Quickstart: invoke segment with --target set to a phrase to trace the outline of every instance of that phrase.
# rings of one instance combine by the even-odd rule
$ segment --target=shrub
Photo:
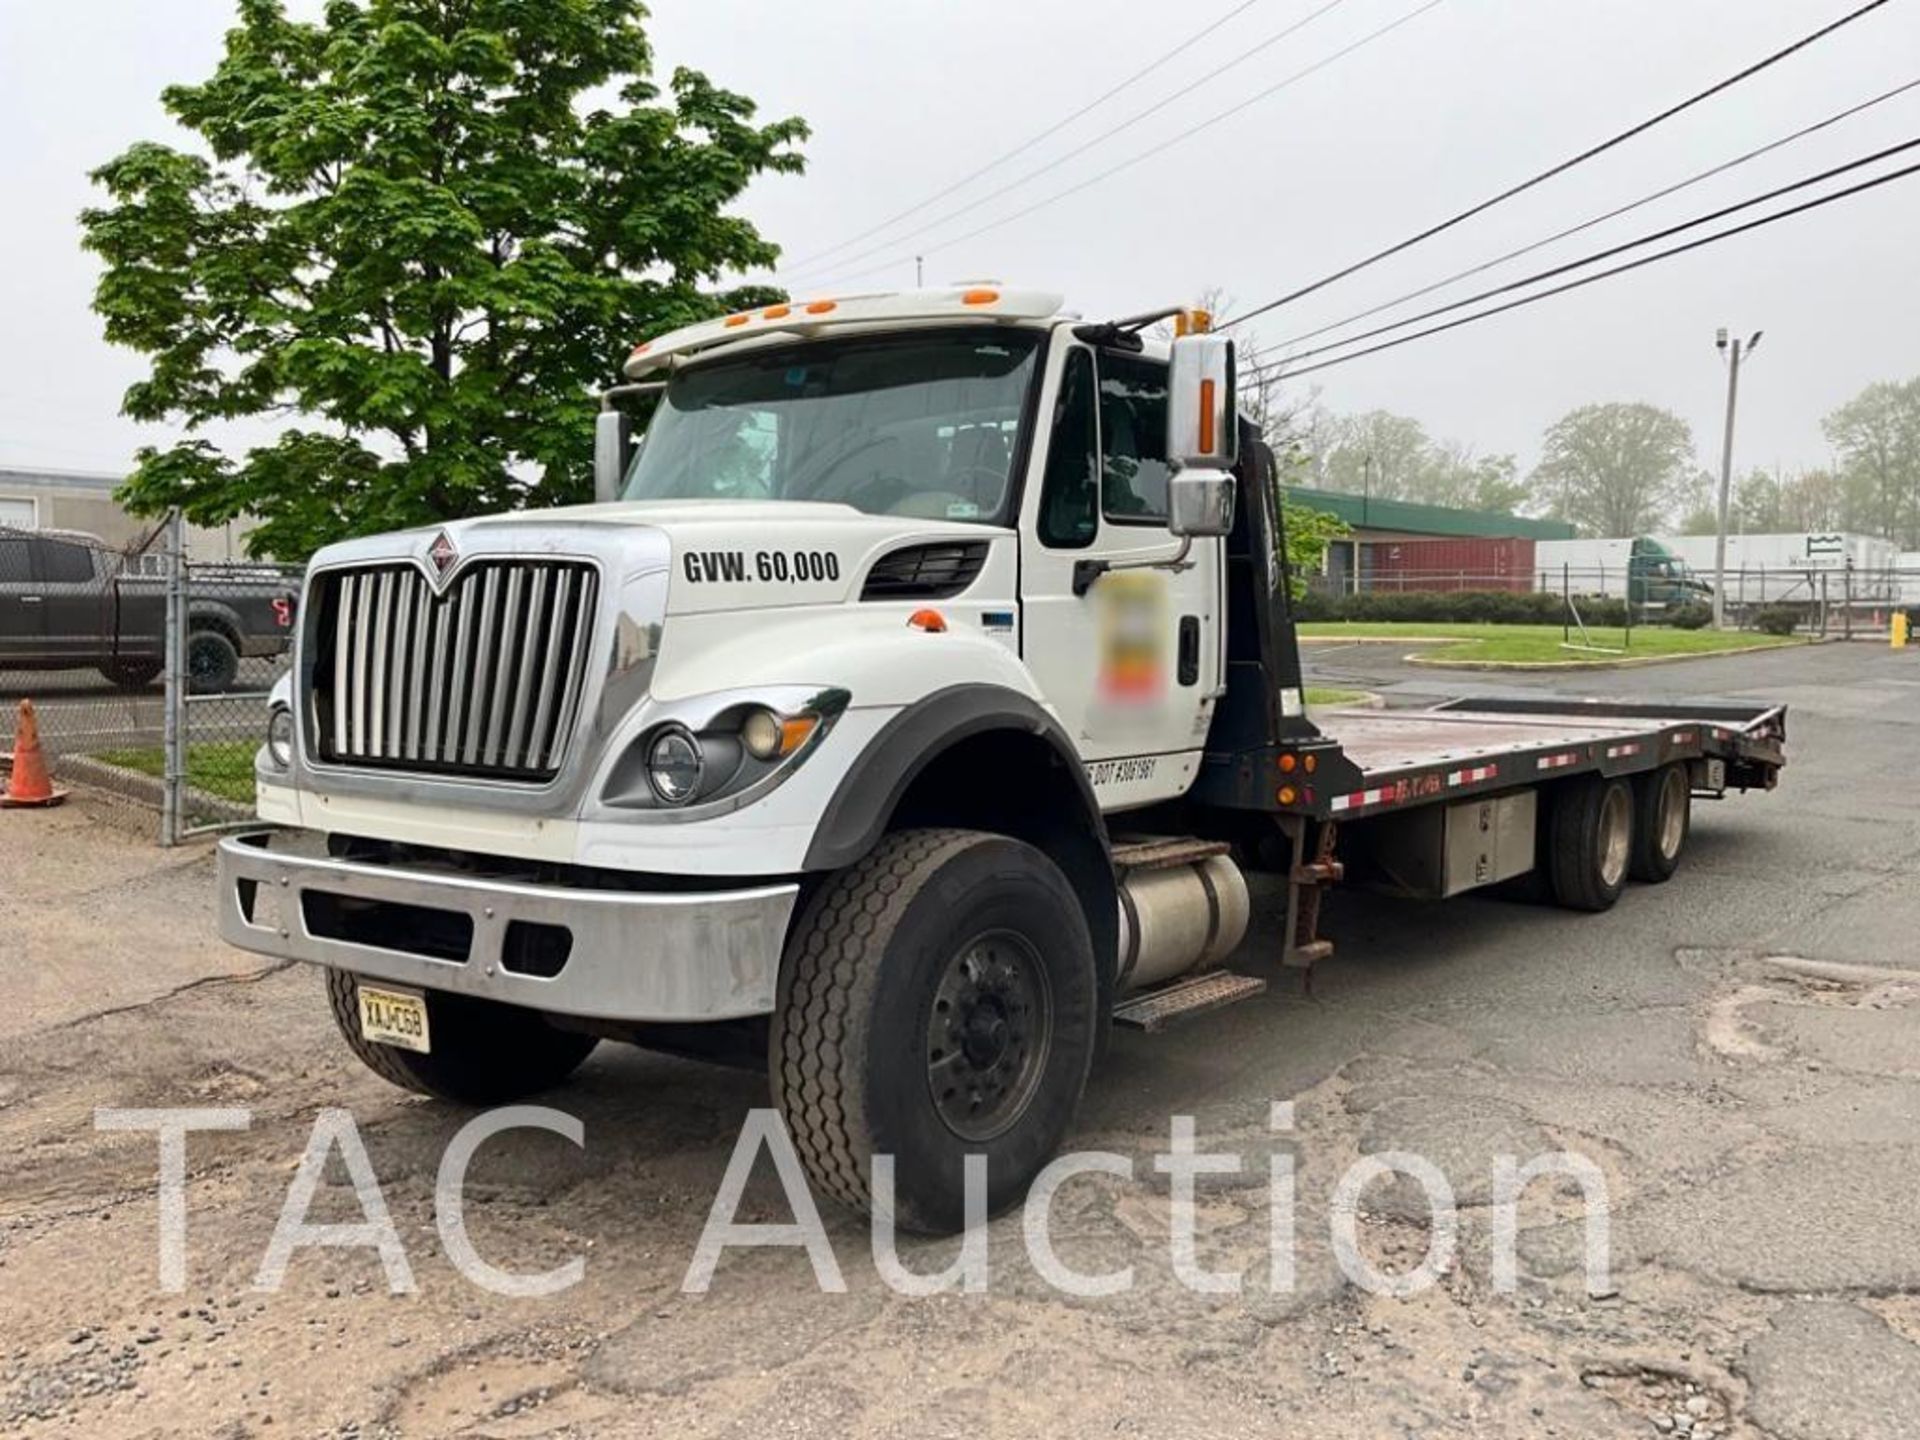
[[[1669,608],[1662,618],[1664,623],[1682,630],[1698,630],[1706,627],[1712,621],[1712,608],[1708,603],[1697,601],[1687,601]]]
[[[1463,624],[1559,625],[1569,620],[1564,599],[1558,593],[1498,591],[1414,591],[1378,590],[1351,594],[1310,593],[1295,603],[1295,618],[1302,621],[1331,621]],[[1626,622],[1624,601],[1597,597],[1573,597],[1580,619],[1589,626],[1619,628]]]
[[[1788,636],[1793,634],[1802,619],[1800,607],[1782,604],[1770,604],[1760,608],[1754,618],[1755,627],[1764,633],[1777,636]]]

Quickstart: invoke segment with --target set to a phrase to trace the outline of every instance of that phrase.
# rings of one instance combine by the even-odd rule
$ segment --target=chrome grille
[[[582,703],[595,607],[595,571],[580,562],[483,560],[468,564],[444,595],[436,595],[419,569],[405,564],[340,571],[321,578],[312,675],[317,754],[329,763],[534,781],[549,779],[559,770]]]

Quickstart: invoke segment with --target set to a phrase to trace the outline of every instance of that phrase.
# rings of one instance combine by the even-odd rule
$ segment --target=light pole
[[[1725,621],[1724,598],[1727,538],[1728,534],[1734,439],[1739,377],[1743,356],[1743,344],[1737,337],[1729,341],[1729,331],[1724,326],[1717,331],[1716,346],[1728,366],[1728,388],[1716,535],[1715,568],[1712,608],[1714,628],[1723,628]],[[1757,331],[1744,344],[1744,353],[1749,359],[1762,339],[1763,332]]]

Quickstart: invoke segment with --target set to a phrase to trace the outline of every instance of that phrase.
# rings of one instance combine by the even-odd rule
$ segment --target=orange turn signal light
[[[766,308],[762,313],[762,319],[773,320],[787,318],[791,313],[791,306],[784,304],[779,304]]]
[[[811,714],[783,719],[781,726],[780,754],[784,756],[791,755],[803,745],[817,727],[819,720]]]
[[[1000,294],[997,290],[987,289],[972,289],[963,293],[961,298],[963,304],[970,306],[982,306],[997,303],[1000,298]]]
[[[830,313],[838,308],[838,303],[830,300],[820,300],[809,303],[806,307],[807,314],[822,315]]]
[[[735,328],[747,324],[751,317],[747,314],[742,313],[727,317],[724,322],[726,328]]]
[[[1277,796],[1280,805],[1291,805],[1295,803],[1298,797],[1295,789],[1291,786],[1284,786],[1279,789]]]
[[[909,626],[927,633],[945,633],[949,627],[941,612],[930,609],[922,609],[914,613],[907,622]]]

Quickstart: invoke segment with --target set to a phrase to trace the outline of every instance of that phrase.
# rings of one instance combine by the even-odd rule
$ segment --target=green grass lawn
[[[210,742],[188,746],[188,785],[210,794],[251,806],[255,798],[254,758],[259,746],[253,742]],[[159,747],[126,749],[101,752],[95,758],[105,763],[159,778],[164,778],[164,753]]]
[[[1325,687],[1307,687],[1305,691],[1305,702],[1308,706],[1319,708],[1331,708],[1349,705],[1365,697],[1365,691]]]
[[[1485,661],[1561,663],[1585,660],[1603,662],[1636,657],[1710,654],[1805,643],[1757,633],[1675,629],[1668,627],[1636,627],[1629,636],[1618,628],[1588,627],[1587,643],[1619,654],[1565,648],[1560,625],[1453,624],[1414,622],[1309,622],[1298,627],[1303,638],[1404,638],[1411,641],[1443,639],[1455,642],[1421,649],[1423,655],[1436,660],[1468,662]],[[1574,644],[1582,643],[1579,630],[1572,634]]]

